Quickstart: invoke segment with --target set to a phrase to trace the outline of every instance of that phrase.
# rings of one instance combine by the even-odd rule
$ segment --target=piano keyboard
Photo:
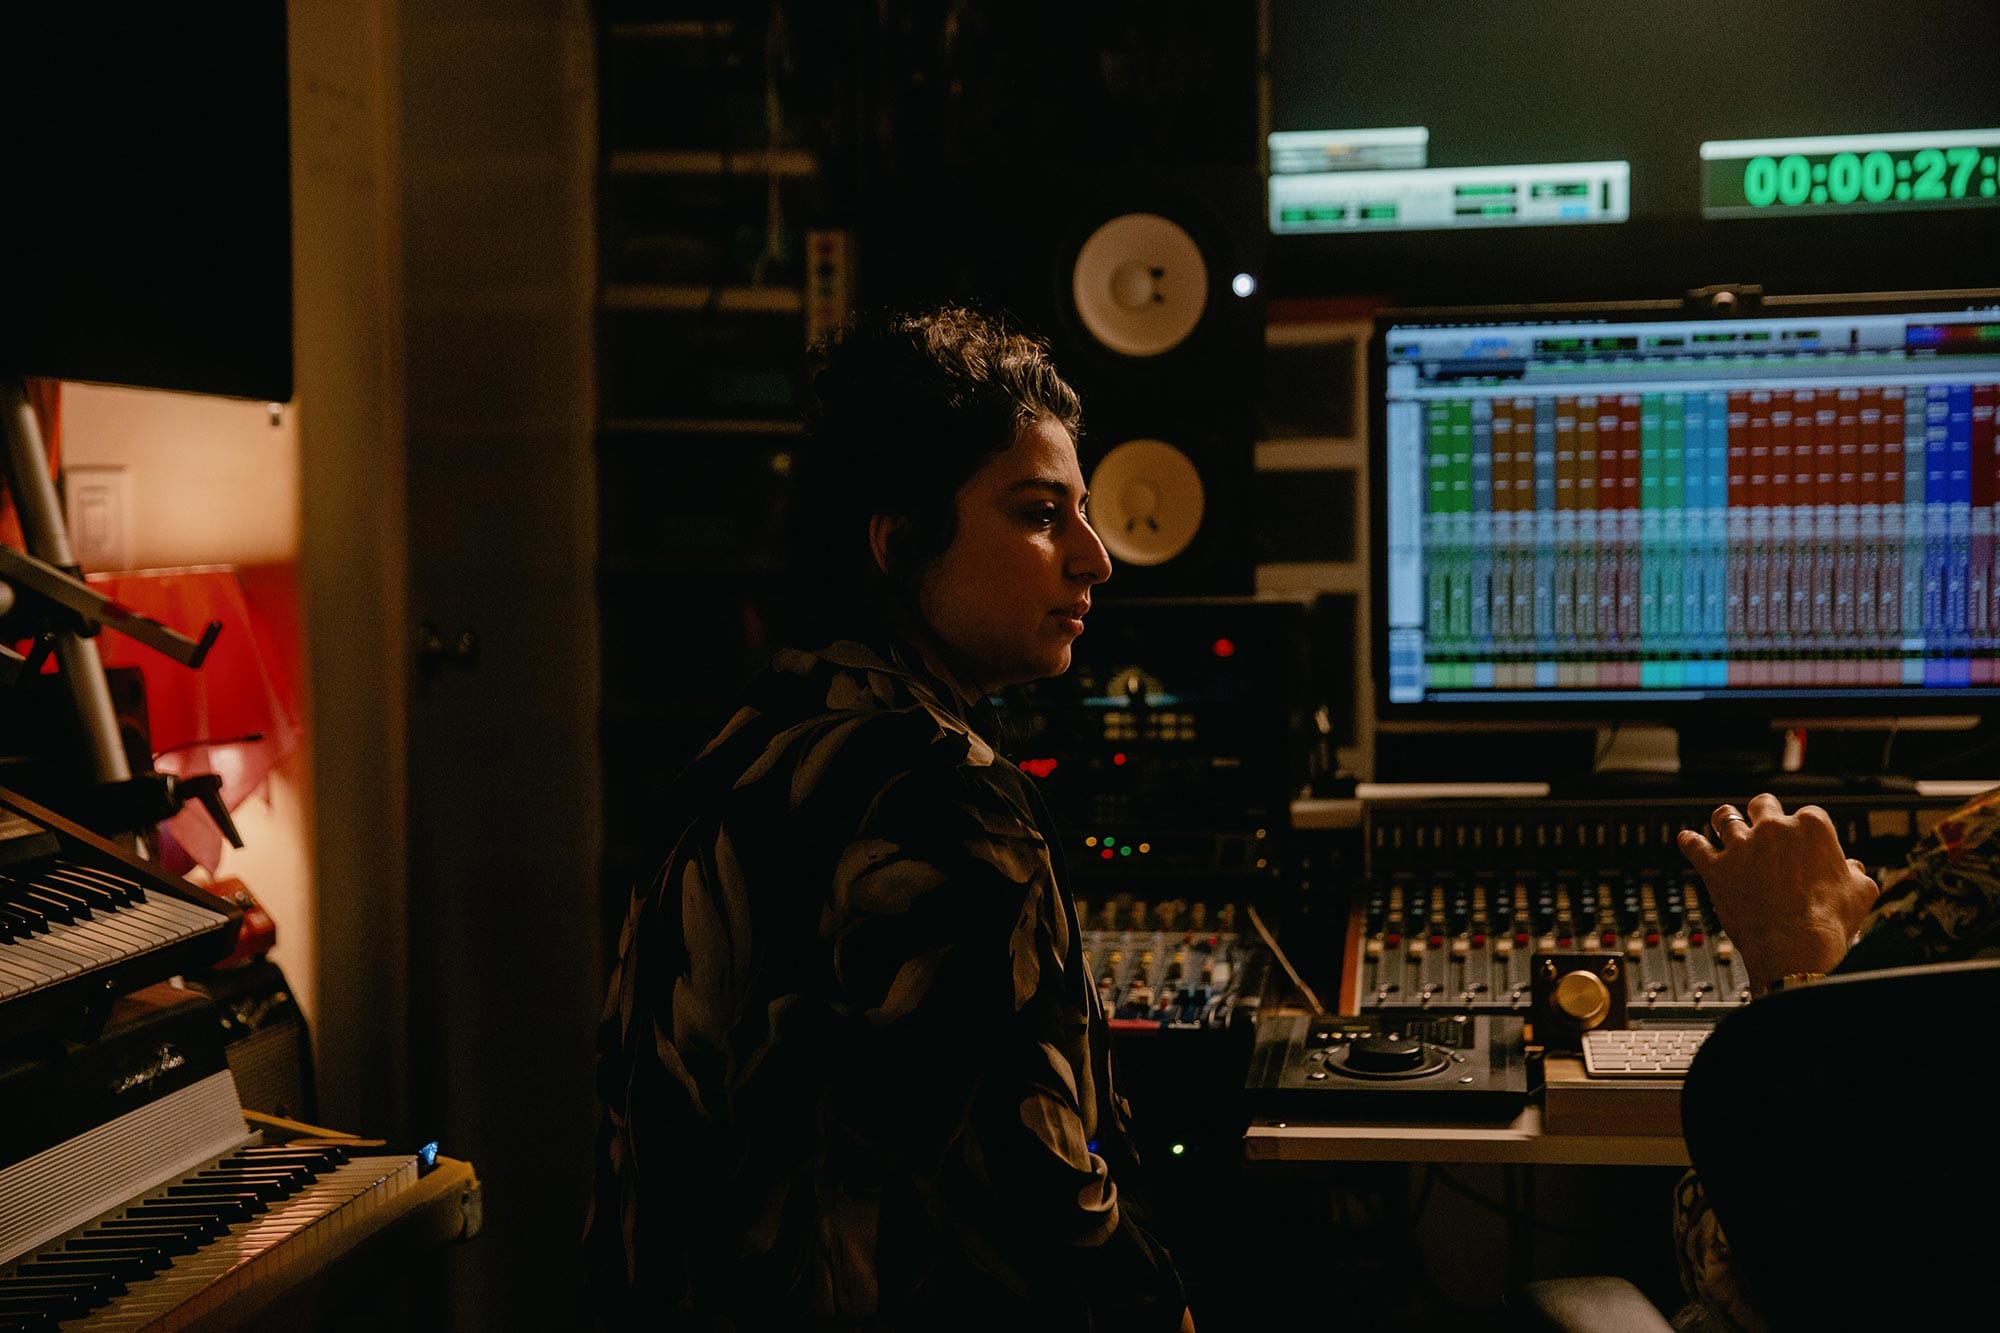
[[[108,1332],[187,1328],[254,1286],[283,1286],[329,1263],[373,1231],[418,1177],[418,1158],[406,1155],[351,1155],[340,1146],[299,1148],[257,1146],[230,1153],[42,1248],[0,1275],[0,1333]]]
[[[0,788],[0,1043],[26,1032],[86,1028],[107,996],[129,991],[219,959],[231,948],[241,913],[237,909],[9,791]]]
[[[480,1228],[479,1185],[468,1164],[434,1154],[395,1154],[290,1122],[244,1112],[227,1062],[219,1012],[208,996],[161,983],[120,999],[92,1042],[35,1042],[11,1052],[0,1046],[0,1333],[238,1326],[269,1310],[359,1244],[393,1231],[396,1245],[427,1245],[468,1237]]]
[[[140,881],[59,859],[29,875],[0,873],[0,1002],[193,937],[216,927],[222,915],[161,894],[148,895]]]

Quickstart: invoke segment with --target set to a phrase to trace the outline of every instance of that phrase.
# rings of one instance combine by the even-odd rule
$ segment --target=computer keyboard
[[[1582,1055],[1587,1076],[1603,1078],[1684,1078],[1696,1052],[1711,1029],[1705,1026],[1680,1028],[1596,1029],[1582,1033]]]

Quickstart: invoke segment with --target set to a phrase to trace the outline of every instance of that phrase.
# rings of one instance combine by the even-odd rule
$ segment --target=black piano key
[[[92,918],[93,904],[83,895],[69,887],[38,881],[30,885],[30,892],[46,901],[54,902],[71,913],[75,919],[86,920]]]
[[[305,1167],[282,1164],[273,1164],[266,1166],[203,1169],[188,1176],[189,1180],[217,1180],[270,1181],[298,1188],[317,1178],[318,1172]]]
[[[150,1201],[128,1209],[125,1216],[133,1218],[203,1217],[221,1219],[232,1222],[247,1218],[251,1211],[241,1203],[227,1200],[206,1202],[185,1202]]]
[[[170,1196],[182,1193],[191,1195],[196,1192],[232,1192],[250,1194],[266,1202],[284,1198],[296,1192],[296,1187],[288,1180],[266,1177],[238,1176],[209,1178],[188,1177],[168,1191]]]
[[[122,1288],[124,1282],[149,1276],[156,1269],[138,1258],[99,1255],[43,1257],[17,1266],[12,1276],[23,1279],[72,1280],[116,1283]]]
[[[236,1202],[254,1214],[266,1211],[266,1204],[257,1192],[225,1185],[182,1185],[169,1186],[164,1197],[169,1201],[198,1203],[217,1202]]]
[[[238,1178],[232,1179],[218,1178],[210,1180],[195,1180],[191,1178],[184,1183],[200,1185],[222,1185],[232,1187],[239,1191],[251,1192],[268,1202],[276,1202],[288,1199],[310,1185],[310,1180],[295,1180],[288,1178]]]
[[[9,899],[0,898],[0,920],[6,920],[12,923],[19,934],[48,933],[48,919],[44,914]]]
[[[59,1249],[51,1249],[24,1257],[19,1265],[12,1271],[17,1275],[29,1275],[30,1265],[41,1264],[68,1266],[76,1271],[109,1272],[122,1277],[143,1276],[148,1270],[141,1255],[102,1251],[83,1253],[65,1254]],[[64,1275],[51,1269],[45,1276],[59,1277]]]
[[[115,910],[126,903],[126,897],[113,889],[82,877],[69,876],[59,870],[43,876],[39,882],[47,886],[58,888],[80,897],[94,908],[110,909]]]
[[[9,1301],[21,1297],[67,1293],[88,1297],[106,1282],[105,1278],[91,1273],[70,1273],[56,1277],[43,1273],[26,1277],[0,1277],[0,1298]]]
[[[98,1252],[107,1255],[137,1255],[143,1259],[158,1257],[163,1264],[176,1255],[190,1255],[202,1247],[202,1236],[165,1230],[153,1236],[146,1233],[125,1233],[121,1235],[90,1235],[87,1230],[83,1235],[73,1235],[55,1252],[59,1255],[93,1255]]]
[[[228,1229],[228,1223],[218,1218],[186,1217],[165,1218],[161,1217],[143,1218],[123,1216],[96,1223],[89,1234],[125,1234],[144,1231],[175,1232],[207,1239],[215,1237]]]
[[[63,924],[74,924],[81,915],[89,915],[76,900],[49,893],[34,888],[30,888],[16,899],[17,904],[31,907],[50,920]]]
[[[0,1315],[0,1333],[59,1333],[59,1322],[56,1317],[48,1315]]]
[[[87,1313],[93,1305],[89,1298],[70,1288],[60,1287],[49,1289],[24,1288],[17,1294],[8,1292],[0,1286],[0,1317],[16,1315],[43,1315],[59,1320]]]
[[[265,1146],[245,1148],[218,1164],[224,1166],[239,1164],[257,1165],[273,1162],[291,1162],[310,1165],[323,1169],[349,1161],[347,1149],[339,1145],[328,1144],[309,1148],[296,1148],[280,1146]]]
[[[140,881],[96,867],[70,862],[57,862],[60,872],[71,877],[87,877],[107,888],[125,895],[133,904],[148,901],[144,886]]]

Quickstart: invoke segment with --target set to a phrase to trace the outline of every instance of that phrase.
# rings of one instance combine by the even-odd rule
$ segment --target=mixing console
[[[1463,800],[1370,803],[1365,813],[1366,887],[1353,904],[1342,1011],[1419,1007],[1481,1012],[1527,1011],[1531,1003],[1530,962],[1537,951],[1616,951],[1628,959],[1628,1005],[1633,1020],[1706,1018],[1748,1000],[1747,974],[1675,841],[1681,828],[1703,828],[1719,801],[1681,798],[1505,803]],[[1826,797],[1815,800],[1833,818],[1845,848],[1877,876],[1902,862],[1911,844],[1960,800],[1899,795]]]
[[[1086,968],[1096,977],[1101,1006],[1114,1027],[1135,1028],[1227,1027],[1235,1016],[1253,1017],[1262,983],[1266,955],[1253,936],[1237,933],[1238,907],[1177,900],[1152,905],[1122,896],[1100,903],[1077,901],[1078,918],[1085,926],[1082,946]]]

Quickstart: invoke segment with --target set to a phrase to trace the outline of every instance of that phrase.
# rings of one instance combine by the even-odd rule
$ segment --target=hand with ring
[[[1807,805],[1788,816],[1777,798],[1767,793],[1752,797],[1743,813],[1727,803],[1716,808],[1710,819],[1714,842],[1698,830],[1682,830],[1678,846],[1705,882],[1711,904],[1742,955],[1753,991],[1761,993],[1773,979],[1795,973],[1828,972],[1844,956],[1850,939],[1881,891],[1860,861],[1845,856],[1830,816],[1818,806]]]

